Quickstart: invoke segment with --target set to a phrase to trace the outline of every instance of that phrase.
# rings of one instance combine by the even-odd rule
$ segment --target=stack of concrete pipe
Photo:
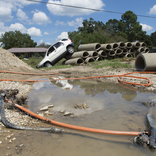
[[[149,53],[149,49],[144,42],[125,42],[127,43],[122,42],[118,42],[116,43],[101,44],[97,43],[83,44],[79,45],[78,50],[79,51],[75,52],[71,55],[67,55],[66,58],[65,64],[79,64],[91,62],[105,60],[105,59],[109,59],[125,57],[136,57],[138,54],[143,53]]]

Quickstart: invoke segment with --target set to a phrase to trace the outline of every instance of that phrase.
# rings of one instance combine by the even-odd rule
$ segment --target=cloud
[[[153,27],[149,26],[150,25],[140,23],[140,25],[142,25],[143,32],[144,31],[149,31],[153,29]]]
[[[94,12],[94,11],[83,9],[78,9],[70,7],[63,7],[58,5],[54,5],[48,4],[46,5],[48,9],[51,13],[55,15],[70,16],[87,15],[88,15]],[[98,9],[102,9],[103,5],[104,6],[106,5],[101,1],[103,0],[80,0],[76,1],[72,0],[50,0],[47,2],[52,3],[53,3],[65,5],[69,5],[73,6],[82,7]]]
[[[8,28],[9,31],[15,31],[15,30],[19,31],[23,33],[27,33],[26,32],[27,29],[20,23],[14,23],[16,24],[11,24]]]
[[[4,1],[0,0],[0,21],[4,22],[8,22],[9,21],[13,18],[12,13],[12,11],[17,11],[17,9],[22,8],[27,5],[32,4],[34,4],[34,2],[32,2],[24,0],[2,0]]]
[[[5,32],[14,31],[16,30],[21,32],[22,33],[26,33],[27,31],[27,29],[20,23],[11,24],[10,26],[5,26],[3,22],[0,22],[0,35],[4,34]]]
[[[44,24],[51,23],[50,19],[49,18],[44,12],[38,11],[34,13],[33,18],[32,20],[39,25]]]
[[[13,17],[11,14],[11,9],[9,7],[1,6],[0,7],[0,21],[5,22],[10,21]]]
[[[58,25],[65,25],[65,23],[61,21],[58,21],[58,19],[55,23],[56,27]]]
[[[57,37],[57,41],[58,40],[65,38],[68,38],[68,32],[63,32]]]
[[[23,21],[28,22],[29,21],[30,23],[28,16],[24,13],[26,12],[24,12],[20,9],[18,9],[17,12],[16,16],[17,16],[20,21]]]
[[[49,35],[49,33],[48,32],[44,32],[44,35]]]
[[[156,14],[156,5],[155,5],[151,8],[150,9],[149,15],[150,14]]]
[[[42,36],[41,31],[41,30],[34,27],[31,27],[31,28],[27,30],[27,33],[31,36]]]
[[[42,40],[41,40],[36,44],[39,45],[45,43],[47,45],[51,45],[51,43],[50,42],[46,42],[46,43]]]
[[[76,20],[74,21],[68,22],[68,25],[71,26],[82,26],[83,18],[81,16],[80,18],[76,18]]]

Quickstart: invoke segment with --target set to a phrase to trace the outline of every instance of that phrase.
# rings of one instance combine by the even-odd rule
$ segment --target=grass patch
[[[99,61],[88,63],[87,66],[89,66],[93,68],[97,68],[110,67],[115,69],[120,68],[133,68],[133,66],[132,65],[128,63],[128,59],[129,60],[131,59],[117,58],[116,59],[108,60]],[[70,68],[74,66],[70,65],[62,65],[62,64],[65,59],[61,59],[60,61],[55,64],[55,65],[51,67],[47,67],[39,68],[40,69],[55,69]],[[39,59],[34,57],[30,58],[28,60],[22,59],[23,61],[33,68],[36,68],[36,66],[42,59],[43,58]]]
[[[28,59],[29,60],[23,59],[21,60],[26,63],[33,68],[37,68],[36,67],[38,64],[42,59],[32,57]]]
[[[26,63],[33,68],[37,68],[35,67],[40,63],[38,62],[42,61],[42,57],[41,59],[32,57],[27,60],[23,59],[21,60]],[[40,69],[53,69],[54,67],[54,69],[69,68],[73,66],[69,65],[62,65],[62,64],[65,59],[63,59],[61,60],[55,64],[55,65],[51,67],[47,67],[39,68]]]
[[[112,60],[107,60],[101,61],[90,63],[90,66],[94,68],[97,68],[110,67],[117,69],[118,68],[132,68],[132,64],[131,66],[128,62],[124,62],[126,61],[122,59],[114,59]]]

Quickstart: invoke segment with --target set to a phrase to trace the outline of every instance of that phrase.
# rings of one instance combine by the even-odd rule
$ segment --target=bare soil
[[[23,82],[19,82],[19,80],[36,80],[43,77],[53,77],[53,75],[47,76],[35,76],[29,75],[15,74],[5,73],[4,71],[26,72],[27,73],[53,73],[58,72],[57,76],[63,76],[67,78],[72,77],[90,77],[94,76],[113,75],[120,75],[125,73],[134,72],[137,70],[135,68],[129,69],[122,68],[124,69],[102,68],[98,69],[92,68],[86,65],[75,66],[71,68],[59,69],[43,69],[39,70],[35,69],[32,68],[15,56],[9,52],[5,50],[0,48],[0,80],[1,78],[0,85],[0,89],[18,89],[19,91],[19,96],[24,95],[26,95],[32,88],[32,84],[30,83]],[[21,151],[28,146],[29,142],[27,144],[24,140],[22,143],[20,134],[21,132],[23,136],[31,135],[29,133],[22,131],[18,134],[18,132],[10,129],[5,128],[1,122],[0,123],[0,146],[3,147],[1,152],[6,154],[4,155],[9,155],[9,153],[17,153],[18,155],[18,150],[19,146]],[[6,113],[6,117],[7,117],[9,121],[15,124],[23,126],[33,126],[43,124],[36,119],[33,119],[16,111],[12,110],[5,109]],[[149,87],[134,85],[129,85],[128,87],[142,91],[149,92],[156,92],[156,75],[154,74],[144,74],[136,73],[132,75],[146,77],[150,79],[152,83]],[[107,81],[115,83],[119,83],[117,77],[111,77],[107,78],[101,78],[97,79],[100,81]],[[139,79],[136,79],[138,80],[125,78],[125,80],[133,82],[142,83],[149,83],[145,80]],[[128,60],[124,62],[127,63],[134,64],[136,60]],[[11,79],[15,80],[11,82],[9,81],[2,81],[2,79]],[[18,122],[20,119],[20,123]]]
[[[135,68],[127,69],[125,68],[115,69],[107,67],[102,68],[98,69],[90,67],[86,65],[74,66],[72,68],[56,69],[42,69],[38,70],[31,67],[18,58],[14,55],[9,52],[8,51],[1,48],[0,51],[0,62],[1,66],[0,67],[0,71],[13,71],[17,72],[36,73],[53,73],[58,72],[57,76],[72,77],[91,77],[95,76],[112,75],[121,75],[125,73],[133,72],[137,72]],[[155,92],[156,90],[156,77],[155,73],[151,74],[146,74],[134,73],[136,74],[131,74],[137,76],[146,77],[150,79],[152,83],[150,87],[145,87],[141,85],[130,85],[128,86],[139,90],[146,91]],[[13,79],[15,82],[19,80],[24,80],[37,79],[42,77],[46,77],[48,76],[37,76],[27,75],[15,74],[5,73],[1,72],[0,75],[1,79]],[[139,79],[133,79],[125,78],[124,76],[124,80],[127,81],[138,83],[148,83],[148,81],[147,80]],[[109,78],[100,78],[99,80],[112,82],[117,83],[118,83],[118,78],[116,77],[113,77]],[[128,59],[124,62],[134,65],[135,61],[134,59]],[[49,77],[53,77],[51,76],[53,75],[49,76]]]

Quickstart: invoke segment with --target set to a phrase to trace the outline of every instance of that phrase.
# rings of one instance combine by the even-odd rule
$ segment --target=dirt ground
[[[54,76],[63,76],[67,78],[82,77],[91,77],[95,76],[112,75],[121,75],[125,73],[133,72],[137,72],[135,68],[129,69],[119,69],[105,68],[95,69],[90,67],[86,65],[75,66],[71,68],[59,69],[39,69],[41,70],[34,69],[29,66],[18,58],[9,52],[5,50],[0,48],[0,80],[1,78],[0,85],[0,89],[16,89],[20,90],[18,96],[25,95],[32,89],[32,83],[24,82],[19,82],[19,80],[37,80],[43,78],[51,78]],[[13,147],[16,145],[15,139],[19,137],[20,138],[18,133],[13,132],[11,129],[6,129],[4,125],[0,122],[0,146],[3,147],[4,153],[11,153],[10,147],[11,148],[13,152],[17,151],[17,147]],[[38,119],[33,119],[30,117],[26,115],[24,115],[19,112],[12,110],[5,109],[6,115],[7,118],[13,123],[22,126],[31,126],[38,125],[39,123]],[[151,86],[147,87],[140,85],[126,85],[126,87],[129,87],[133,89],[148,92],[156,92],[156,77],[155,73],[151,74],[145,74],[136,73],[131,75],[146,77],[150,79],[152,83]],[[58,73],[54,75],[45,75],[41,76],[16,74],[9,73],[5,73],[5,71],[17,72],[34,73]],[[100,78],[97,80],[102,81],[107,81],[115,83],[119,83],[118,81],[118,77],[108,77],[106,78]],[[148,83],[147,80],[140,79],[126,78],[125,76],[124,80],[126,81],[138,83]],[[129,63],[134,65],[135,61],[134,59],[132,60],[128,60],[124,63]],[[14,81],[2,81],[5,79],[11,79]],[[21,122],[20,123],[15,119],[19,118]],[[19,148],[22,148],[23,142],[19,146],[22,146]]]
[[[108,75],[121,75],[125,73],[133,72],[137,72],[135,68],[127,69],[126,68],[114,69],[107,67],[98,69],[92,68],[86,65],[75,66],[71,68],[59,69],[47,69],[49,70],[43,69],[39,69],[41,70],[34,69],[29,66],[21,60],[9,52],[1,48],[0,51],[0,62],[1,66],[0,67],[0,71],[12,71],[17,72],[36,73],[43,73],[41,74],[48,73],[58,73],[54,76],[63,76],[67,78],[72,77],[90,77]],[[17,80],[35,80],[39,78],[46,77],[52,78],[53,76],[54,75],[45,76],[26,75],[16,74],[5,73],[1,72],[0,75],[1,79],[13,79],[15,83],[19,81]],[[147,87],[140,85],[130,85],[128,86],[139,90],[154,92],[156,91],[156,77],[155,73],[151,74],[144,74],[136,73],[134,74],[130,74],[132,75],[144,77],[148,78],[152,81],[151,86]],[[148,83],[148,81],[146,80],[140,79],[136,79],[128,78],[124,77],[123,80],[130,82],[141,83]],[[117,77],[109,77],[107,78],[100,78],[99,80],[112,82],[117,83],[119,83]],[[132,59],[128,59],[130,60],[125,61],[125,63],[133,64],[134,66],[136,60]],[[23,83],[23,85],[24,85],[28,83]],[[32,86],[31,85],[30,82],[28,85]],[[0,88],[2,89],[1,85],[0,83]],[[3,81],[3,85],[4,87],[4,83]]]

